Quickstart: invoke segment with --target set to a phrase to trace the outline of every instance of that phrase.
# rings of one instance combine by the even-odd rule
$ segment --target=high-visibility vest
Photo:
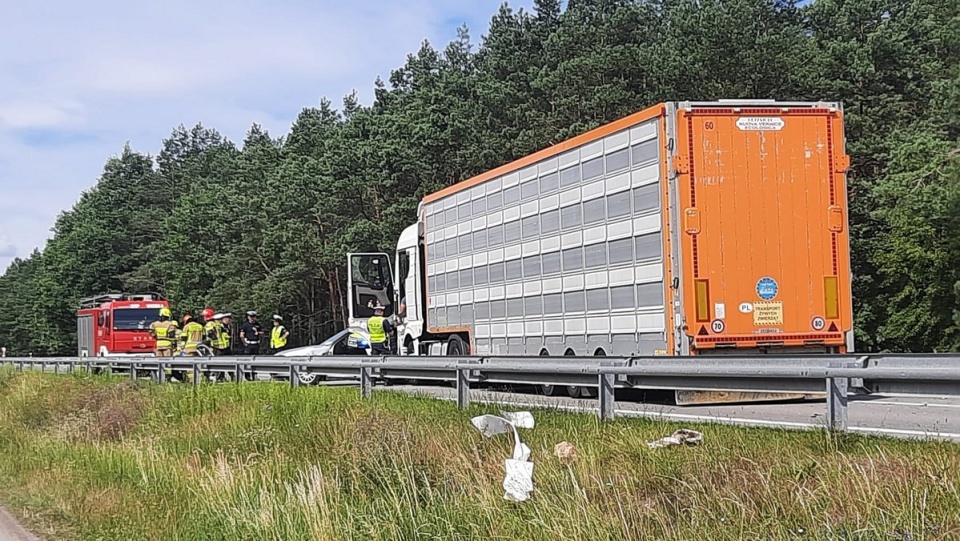
[[[218,349],[224,349],[222,342],[222,323],[215,321],[209,321],[204,326],[205,336],[209,338],[211,346]]]
[[[222,324],[221,323],[220,332],[220,349],[229,350],[231,341],[231,337],[227,326]]]
[[[196,347],[203,343],[204,327],[195,321],[192,321],[185,325],[181,334],[184,339],[184,351],[188,353],[196,352]]]
[[[381,316],[374,316],[369,318],[367,326],[370,334],[370,339],[371,343],[381,343],[386,342],[387,338],[384,328],[384,324],[385,318]]]
[[[156,336],[156,349],[170,349],[173,345],[172,340],[176,339],[177,324],[172,321],[156,321],[151,324],[150,328]]]
[[[287,342],[287,338],[282,335],[287,331],[282,325],[277,325],[272,329],[271,338],[271,348],[275,349],[280,348],[285,346]]]

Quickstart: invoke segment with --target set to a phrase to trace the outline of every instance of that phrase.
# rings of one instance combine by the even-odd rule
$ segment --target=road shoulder
[[[23,527],[12,514],[9,513],[4,507],[0,506],[0,541],[40,541],[40,538],[30,532]]]

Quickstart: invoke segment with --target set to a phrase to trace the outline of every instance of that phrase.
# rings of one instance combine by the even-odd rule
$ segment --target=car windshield
[[[143,309],[125,308],[113,310],[113,330],[147,330],[152,322],[158,320],[159,313],[159,309]]]
[[[319,346],[329,346],[336,342],[344,337],[345,333],[347,333],[346,329],[335,334],[319,344]]]
[[[366,338],[366,332],[362,328],[356,327],[350,327],[336,333],[317,346],[331,346],[337,342],[344,339],[349,333],[357,334],[363,338]]]

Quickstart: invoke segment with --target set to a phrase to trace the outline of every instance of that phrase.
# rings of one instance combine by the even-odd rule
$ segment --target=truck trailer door
[[[676,115],[679,216],[683,266],[686,331],[699,354],[720,348],[797,348],[843,351],[852,322],[845,172],[849,161],[843,148],[842,113],[836,107],[716,107],[681,107]]]
[[[349,253],[348,258],[348,290],[350,294],[350,299],[348,303],[349,325],[366,328],[366,321],[375,314],[373,308],[378,303],[384,307],[384,316],[388,317],[394,313],[394,286],[392,280],[392,271],[389,258],[385,253]]]

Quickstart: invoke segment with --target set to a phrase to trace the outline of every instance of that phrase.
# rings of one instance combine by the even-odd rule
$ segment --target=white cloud
[[[0,127],[17,129],[26,128],[63,126],[83,122],[83,107],[78,100],[59,100],[55,102],[32,101],[22,100],[0,104]]]
[[[58,213],[74,204],[82,191],[94,184],[107,158],[118,153],[128,140],[137,149],[155,154],[174,125],[204,123],[238,142],[254,121],[278,135],[285,133],[302,107],[315,106],[324,95],[335,102],[355,88],[363,102],[370,103],[374,78],[385,78],[428,38],[439,49],[455,36],[457,26],[466,21],[477,40],[502,0],[431,0],[344,2],[329,0],[281,0],[130,2],[126,0],[19,2],[0,0],[5,32],[0,33],[0,191],[0,235],[10,240],[0,242],[0,272],[12,261],[5,244],[13,245],[18,256],[26,256],[46,239]],[[522,0],[509,3],[529,8],[533,0]]]

